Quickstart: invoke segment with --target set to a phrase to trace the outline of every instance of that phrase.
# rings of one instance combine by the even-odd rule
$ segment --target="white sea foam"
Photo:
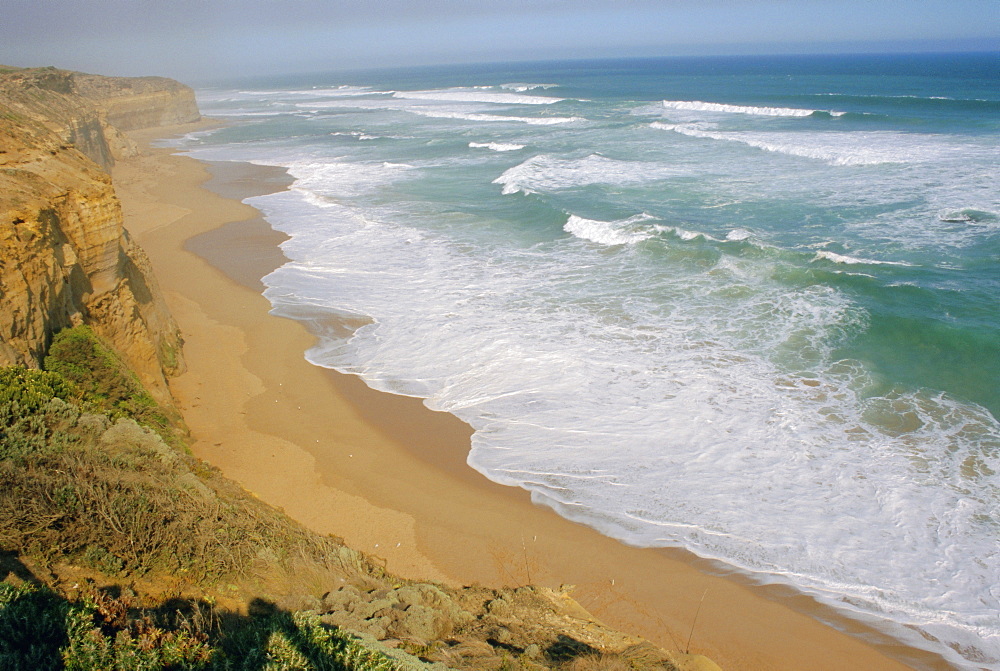
[[[530,193],[571,188],[593,184],[605,184],[626,185],[661,180],[676,176],[680,171],[673,166],[637,161],[623,161],[592,154],[580,159],[561,159],[546,155],[536,156],[506,171],[492,182],[503,185],[502,193],[507,195],[519,192]]]
[[[819,96],[829,96],[859,98],[892,99],[941,100],[963,102],[997,102],[997,100],[984,99],[980,98],[960,98],[944,96],[893,95],[877,94],[863,94],[851,93],[853,94],[830,92],[832,93],[825,93],[813,94]]]
[[[587,219],[574,215],[570,215],[564,227],[565,231],[579,238],[604,245],[614,245],[631,244],[654,237],[654,232],[644,227],[636,226],[654,218],[646,213],[625,219],[613,221],[604,221]]]
[[[920,161],[933,161],[953,154],[955,150],[934,136],[921,136],[890,131],[820,132],[756,132],[707,130],[703,127],[691,124],[672,124],[653,122],[650,127],[674,132],[691,137],[739,143],[769,152],[820,160],[834,166],[856,166],[889,163],[910,163]]]
[[[806,117],[820,112],[820,110],[774,107],[743,106],[719,103],[696,101],[677,101],[665,100],[661,103],[664,108],[676,110],[719,113],[742,114],[761,116],[792,117]],[[842,116],[843,112],[825,112],[835,116]]]
[[[670,233],[685,241],[691,241],[699,239],[714,241],[718,242],[720,240],[708,234],[700,231],[694,231],[675,226],[658,226],[657,229],[661,232],[665,232]]]
[[[372,135],[359,131],[349,131],[347,132],[333,132],[329,134],[332,136],[343,136],[356,138],[360,141],[382,139],[383,136]]]
[[[247,90],[238,92],[240,96],[251,98],[276,98],[280,99],[308,97],[348,97],[387,94],[388,92],[374,90],[369,87],[358,87],[346,85],[345,86],[287,90]]]
[[[290,175],[296,178],[293,188],[327,198],[343,198],[354,197],[367,193],[405,177],[415,169],[412,165],[387,162],[370,162],[362,163],[331,160],[332,161],[294,161],[286,166]]]
[[[187,133],[179,137],[169,137],[156,140],[153,142],[153,146],[162,147],[181,148],[189,150],[203,143],[209,137],[220,130],[219,128],[211,128],[211,129]]]
[[[812,261],[825,260],[840,264],[857,265],[886,265],[911,266],[914,264],[898,261],[889,261],[861,258],[838,254],[827,250],[819,250]]]
[[[406,108],[406,111],[422,116],[436,118],[454,119],[471,121],[524,123],[531,125],[555,125],[566,124],[583,121],[581,117],[526,117],[462,112],[443,109],[425,108]]]
[[[563,99],[549,97],[522,95],[511,93],[491,92],[474,89],[447,89],[445,90],[417,91],[398,91],[393,94],[394,97],[404,99],[489,103],[493,104],[536,105],[547,105],[559,102]]]
[[[312,109],[398,110],[426,117],[481,122],[497,122],[549,126],[585,121],[580,117],[543,116],[533,117],[495,114],[483,111],[496,107],[482,102],[466,102],[456,101],[451,105],[443,105],[441,100],[430,100],[392,97],[376,99],[360,98],[315,101],[296,103],[297,108]]]
[[[544,84],[522,83],[506,83],[499,85],[501,89],[517,91],[518,92],[526,92],[531,90],[542,89],[558,88],[559,84]]]
[[[484,148],[498,152],[505,152],[516,151],[524,149],[525,145],[510,143],[500,143],[494,142],[484,143],[470,142],[468,146],[471,148]]]

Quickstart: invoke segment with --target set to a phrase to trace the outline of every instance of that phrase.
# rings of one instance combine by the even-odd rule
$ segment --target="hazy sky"
[[[663,56],[697,54],[977,50],[1000,50],[1000,0],[373,0],[363,1],[331,0],[0,0],[0,64],[24,66],[49,65],[104,74],[140,75],[157,74],[195,82],[222,76],[287,73],[433,63],[629,56]]]

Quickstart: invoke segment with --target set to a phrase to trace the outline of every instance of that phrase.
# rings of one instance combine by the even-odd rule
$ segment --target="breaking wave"
[[[539,89],[559,88],[559,84],[543,84],[521,83],[506,83],[499,85],[501,89],[517,91],[518,92],[524,92]]]
[[[639,228],[635,225],[655,218],[645,213],[625,219],[614,221],[604,221],[587,219],[576,215],[570,215],[564,227],[565,231],[578,238],[608,246],[636,243],[654,237],[654,233],[647,229]]]
[[[844,112],[838,112],[808,109],[773,107],[746,106],[698,101],[676,101],[664,100],[662,104],[664,108],[687,111],[698,111],[718,113],[731,113],[761,116],[788,117],[806,117],[818,114],[824,114],[832,116],[842,116]]]
[[[468,146],[471,148],[485,148],[492,151],[501,152],[517,151],[523,149],[525,145],[510,143],[498,143],[494,142],[484,143],[470,142]]]
[[[531,125],[552,125],[567,124],[584,120],[579,117],[527,117],[458,112],[457,111],[414,108],[409,108],[404,111],[418,115],[432,118],[455,119],[471,121],[498,122],[524,123]]]
[[[834,166],[856,166],[889,163],[908,163],[938,159],[948,153],[948,148],[929,136],[921,136],[890,131],[877,131],[844,133],[827,131],[814,133],[717,131],[691,124],[672,124],[653,122],[650,127],[674,132],[691,137],[739,143],[769,152],[820,160]]]
[[[825,260],[840,264],[855,265],[883,265],[912,266],[913,264],[902,262],[894,261],[872,260],[874,259],[861,258],[838,254],[830,251],[822,250],[816,253],[812,261]]]
[[[543,191],[566,189],[594,184],[628,185],[660,180],[676,176],[681,170],[668,164],[611,159],[594,153],[581,159],[561,159],[546,155],[539,155],[509,169],[492,182],[503,185],[502,194],[525,193],[537,193]]]
[[[395,98],[418,100],[434,100],[454,102],[472,102],[498,104],[537,105],[547,105],[562,101],[562,99],[549,97],[522,95],[514,93],[487,92],[479,90],[459,89],[449,89],[445,90],[415,91],[398,91],[393,94]]]

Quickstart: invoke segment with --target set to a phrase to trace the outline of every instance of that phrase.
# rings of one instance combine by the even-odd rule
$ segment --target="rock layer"
[[[165,377],[182,368],[180,334],[162,299],[146,255],[125,231],[121,208],[106,170],[118,158],[134,153],[135,147],[108,119],[117,119],[129,129],[198,119],[191,90],[171,80],[106,78],[45,68],[25,70],[0,70],[0,365],[14,364],[39,367],[55,331],[84,322],[113,347],[160,402],[170,400]]]
[[[194,122],[200,118],[193,90],[173,80],[159,77],[124,78],[79,74],[74,74],[73,79],[75,92],[91,100],[107,113],[107,122],[117,129],[124,131]]]

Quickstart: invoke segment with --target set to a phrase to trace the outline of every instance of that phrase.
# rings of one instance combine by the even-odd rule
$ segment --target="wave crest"
[[[931,138],[918,138],[914,136],[890,131],[881,131],[842,133],[829,131],[812,133],[715,131],[693,124],[672,124],[653,122],[650,127],[674,132],[691,137],[739,143],[769,152],[820,160],[835,166],[857,166],[890,163],[908,163],[933,160],[947,154],[947,147],[936,142]]]
[[[983,210],[972,208],[965,208],[957,210],[947,210],[943,211],[938,214],[938,219],[943,222],[950,223],[995,223],[1000,221],[1000,214]]]
[[[807,117],[816,114],[828,114],[832,116],[842,116],[844,112],[793,108],[747,106],[698,101],[676,101],[664,100],[662,104],[664,108],[686,111],[700,111],[718,113],[734,113],[761,116],[790,117]]]
[[[512,90],[518,92],[524,92],[539,89],[559,88],[559,84],[545,84],[523,83],[516,83],[509,83],[501,84],[499,88],[507,90]]]
[[[492,183],[503,185],[502,193],[507,195],[519,192],[536,193],[540,191],[565,189],[596,184],[626,185],[661,180],[677,175],[680,169],[666,164],[612,159],[595,154],[591,154],[581,159],[560,159],[545,155],[535,156],[518,165],[507,170]]]
[[[644,213],[626,219],[613,221],[604,221],[587,219],[576,215],[570,215],[564,227],[565,231],[578,238],[604,245],[611,246],[636,243],[654,237],[654,233],[647,229],[636,228],[636,225],[654,218],[648,214]]]
[[[564,99],[558,98],[528,95],[521,95],[516,93],[490,92],[480,90],[458,89],[447,89],[443,90],[413,91],[398,91],[393,93],[393,97],[401,99],[420,100],[435,100],[453,102],[464,102],[502,104],[531,105],[547,105],[559,102]]]
[[[825,260],[840,264],[853,265],[883,265],[912,266],[913,264],[902,262],[876,260],[845,255],[838,254],[830,251],[822,250],[817,252],[812,261]]]
[[[510,143],[501,143],[491,142],[485,143],[471,142],[467,145],[471,148],[485,148],[492,151],[501,152],[517,151],[523,149],[525,145]]]
[[[479,113],[470,113],[442,110],[413,108],[404,110],[417,115],[433,118],[440,118],[473,121],[500,122],[525,123],[531,125],[557,125],[583,121],[581,117],[525,117],[487,114]]]

